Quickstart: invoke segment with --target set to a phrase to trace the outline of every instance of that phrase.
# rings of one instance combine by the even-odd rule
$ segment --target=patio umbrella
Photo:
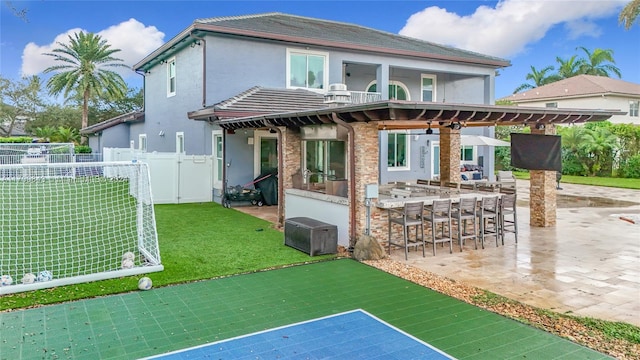
[[[502,140],[497,139],[484,136],[474,135],[461,135],[461,145],[468,146],[510,146],[510,143]]]

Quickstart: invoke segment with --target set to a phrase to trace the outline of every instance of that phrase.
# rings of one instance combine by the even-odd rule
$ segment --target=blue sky
[[[496,99],[511,94],[516,87],[523,83],[531,65],[538,69],[555,64],[556,57],[568,58],[576,54],[583,55],[576,47],[612,49],[623,80],[640,84],[640,26],[636,24],[628,31],[618,24],[617,16],[627,0],[576,0],[428,1],[129,1],[55,1],[51,0],[15,1],[0,4],[0,76],[16,80],[23,75],[42,74],[42,70],[52,64],[50,57],[39,55],[56,47],[56,41],[66,41],[68,34],[81,30],[101,34],[113,47],[123,50],[116,55],[125,60],[125,64],[132,65],[186,28],[197,18],[240,15],[275,11],[298,15],[352,23],[509,59],[513,66],[502,70],[496,81]],[[129,86],[142,87],[141,76],[132,72],[124,74]],[[26,21],[15,14],[12,8],[26,11]]]

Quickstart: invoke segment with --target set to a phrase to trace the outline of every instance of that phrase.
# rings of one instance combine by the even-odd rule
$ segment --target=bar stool
[[[453,205],[452,212],[452,219],[456,221],[457,225],[457,237],[460,248],[460,251],[462,251],[466,239],[470,239],[473,238],[475,247],[477,250],[477,200],[476,196],[471,198],[461,198],[459,202]],[[473,229],[469,230],[468,222],[471,222],[472,228]]]
[[[496,241],[496,247],[500,244],[498,243],[499,231],[499,217],[498,196],[483,196],[480,207],[478,214],[478,219],[481,244],[484,250],[485,238],[490,237],[495,237]]]
[[[452,234],[451,230],[452,226],[452,210],[451,199],[443,199],[441,200],[434,200],[432,205],[426,207],[425,211],[429,214],[423,218],[425,222],[430,224],[431,232],[431,238],[424,241],[428,243],[432,243],[434,257],[436,254],[436,244],[449,242],[450,252],[452,254]],[[440,224],[440,234],[438,234],[438,224]]]
[[[388,216],[389,220],[388,229],[389,234],[388,241],[388,251],[390,256],[392,246],[405,248],[405,260],[408,260],[408,250],[411,246],[417,248],[422,245],[423,253],[423,258],[425,255],[425,246],[423,214],[424,202],[406,202],[402,211],[394,209],[388,209]],[[401,225],[403,229],[403,243],[393,242],[392,237],[392,230],[393,224]],[[416,229],[416,240],[410,239],[409,230],[413,225]],[[391,216],[395,214],[398,216],[393,217]]]
[[[512,194],[505,194],[501,196],[500,203],[499,215],[500,225],[500,234],[503,246],[504,244],[504,238],[506,232],[514,233],[515,238],[515,242],[517,245],[518,227],[517,223],[516,200],[516,194],[514,193]],[[512,219],[507,219],[510,215]]]

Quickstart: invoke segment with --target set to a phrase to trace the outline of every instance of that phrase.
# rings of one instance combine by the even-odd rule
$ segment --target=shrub
[[[0,137],[0,143],[32,143],[33,141],[34,140],[30,137],[5,137],[7,138],[2,137],[1,139]]]
[[[628,178],[640,178],[640,153],[632,156],[627,160],[625,162],[621,163],[619,168],[618,173],[621,177]]]
[[[88,146],[84,145],[76,145],[75,148],[75,153],[78,154],[88,154],[92,153],[92,149]]]

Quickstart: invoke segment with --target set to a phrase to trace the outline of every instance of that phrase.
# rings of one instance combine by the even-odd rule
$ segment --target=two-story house
[[[493,106],[496,69],[511,65],[507,60],[453,48],[356,25],[277,13],[199,19],[133,67],[144,79],[145,108],[143,113],[128,114],[85,129],[92,147],[126,147],[130,144],[143,151],[173,152],[213,156],[212,200],[222,202],[226,184],[247,184],[262,173],[277,169],[279,222],[292,216],[310,216],[338,225],[341,245],[352,245],[364,228],[381,235],[384,230],[368,223],[370,214],[365,215],[365,195],[365,185],[439,177],[444,181],[460,181],[460,165],[466,162],[482,166],[489,179],[493,177],[493,147],[461,145],[460,134],[492,136],[496,124],[571,122],[607,119],[611,114],[531,110],[521,108]]]
[[[519,106],[555,108],[600,109],[621,109],[627,114],[614,115],[608,120],[614,123],[630,123],[640,125],[640,84],[630,82],[602,76],[586,75],[578,75],[506,97],[502,99],[513,102]]]

